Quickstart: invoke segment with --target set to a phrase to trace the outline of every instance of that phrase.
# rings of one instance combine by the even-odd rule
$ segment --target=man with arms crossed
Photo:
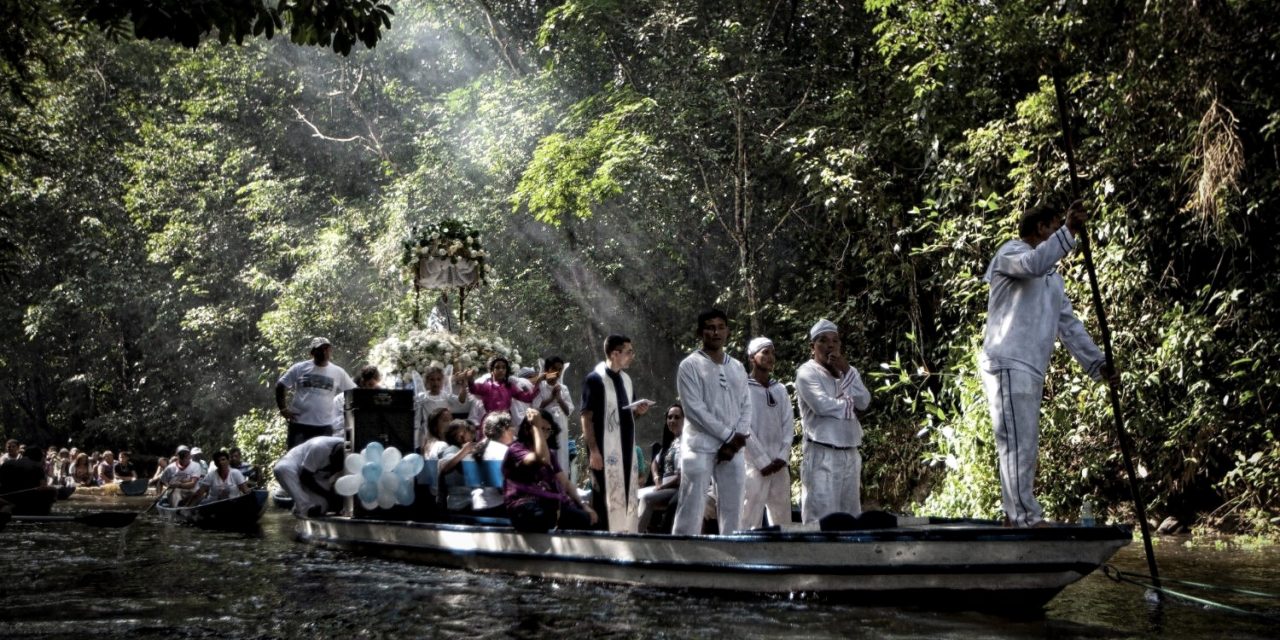
[[[811,358],[799,367],[796,374],[796,391],[805,441],[801,466],[802,498],[802,519],[804,523],[815,523],[831,513],[847,513],[855,517],[861,514],[860,485],[862,462],[859,450],[863,433],[855,411],[865,410],[869,406],[870,396],[856,369],[850,366],[841,350],[841,341],[836,324],[823,318],[810,329]]]

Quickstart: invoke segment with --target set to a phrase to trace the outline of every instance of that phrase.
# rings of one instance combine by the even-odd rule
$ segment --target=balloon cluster
[[[370,442],[362,452],[348,454],[344,462],[344,468],[347,474],[337,480],[335,487],[338,494],[344,496],[357,496],[365,509],[381,508],[385,509],[398,505],[411,505],[414,501],[414,479],[426,464],[421,454],[412,453],[404,457],[396,447],[385,448],[379,442]]]

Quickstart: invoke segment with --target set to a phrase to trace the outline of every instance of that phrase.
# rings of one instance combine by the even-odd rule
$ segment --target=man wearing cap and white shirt
[[[825,516],[840,512],[856,516],[861,514],[860,483],[862,462],[859,450],[863,433],[855,411],[865,410],[870,404],[870,394],[856,369],[849,365],[841,349],[841,341],[836,324],[823,318],[810,329],[811,358],[797,369],[795,386],[805,440],[801,468],[802,496],[802,519],[804,523],[816,523]]]
[[[727,355],[723,348],[729,333],[726,314],[713,308],[698,316],[698,332],[703,347],[684,359],[678,367],[677,385],[685,416],[681,445],[679,501],[674,520],[672,534],[695,535],[701,533],[707,487],[713,481],[716,489],[717,517],[720,533],[725,535],[738,530],[742,519],[745,467],[741,451],[751,436],[752,405],[747,390],[747,374],[742,365]]]
[[[161,489],[170,491],[169,505],[181,505],[194,490],[199,480],[203,477],[204,473],[200,465],[192,459],[191,449],[184,445],[180,445],[177,449],[174,460],[163,472],[160,478]]]
[[[317,337],[311,341],[310,351],[313,359],[296,363],[277,382],[275,396],[280,413],[288,422],[287,446],[291,449],[313,437],[330,435],[333,431],[334,405],[335,396],[354,389],[356,385],[344,369],[330,362],[332,347],[327,338]],[[286,395],[289,390],[293,391],[292,404],[286,405]]]
[[[752,435],[746,444],[744,502],[740,529],[748,530],[761,525],[761,512],[766,511],[771,525],[779,525],[791,522],[790,478],[788,465],[794,429],[794,415],[790,397],[785,387],[770,377],[776,361],[773,342],[765,337],[757,337],[748,344],[748,357],[751,363],[751,376],[747,379],[748,390],[752,403]]]

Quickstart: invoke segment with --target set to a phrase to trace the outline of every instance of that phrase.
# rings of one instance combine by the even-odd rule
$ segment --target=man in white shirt
[[[163,490],[167,490],[171,493],[167,504],[175,506],[183,504],[195,489],[198,482],[204,475],[204,471],[199,464],[192,459],[191,451],[186,445],[178,446],[173,462],[161,473],[160,482]]]
[[[763,512],[767,511],[770,525],[790,524],[791,518],[790,477],[788,464],[794,430],[794,414],[789,394],[784,386],[770,377],[776,362],[773,342],[766,337],[757,337],[748,344],[748,357],[751,363],[751,375],[748,379],[748,390],[752,403],[752,435],[746,444],[744,502],[740,529],[747,530],[761,526]]]
[[[849,365],[841,349],[841,341],[836,324],[823,318],[810,329],[811,358],[797,369],[795,386],[805,440],[801,466],[802,500],[802,519],[804,523],[815,523],[831,513],[847,513],[855,517],[861,514],[860,485],[862,462],[859,450],[863,434],[856,412],[868,408],[871,397],[856,369]]]
[[[678,367],[677,386],[685,414],[685,424],[681,439],[679,502],[675,516],[672,534],[695,535],[701,533],[705,502],[704,496],[710,483],[714,482],[717,498],[717,518],[721,535],[738,530],[741,520],[745,471],[742,450],[751,435],[752,406],[747,390],[747,375],[743,366],[723,351],[729,332],[726,314],[713,308],[698,317],[698,331],[703,347],[684,359]]]
[[[1105,358],[1074,314],[1056,265],[1076,246],[1075,236],[1082,232],[1089,215],[1078,202],[1069,208],[1065,226],[1057,210],[1046,206],[1035,207],[1021,217],[1018,239],[1008,241],[998,249],[983,279],[990,284],[988,315],[979,364],[995,432],[1004,513],[1010,524],[1020,527],[1044,526],[1043,511],[1033,494],[1038,455],[1038,426],[1044,379],[1055,342],[1059,339],[1092,379],[1116,382],[1116,373],[1105,366]]]
[[[346,454],[345,439],[333,436],[319,436],[305,441],[287,452],[273,468],[276,479],[293,499],[293,513],[299,517],[319,517],[327,511],[337,510],[338,506],[337,494],[333,491],[334,483],[342,472]]]
[[[309,438],[330,435],[333,431],[335,396],[354,389],[356,385],[345,370],[331,362],[332,345],[326,338],[316,337],[311,341],[310,352],[313,359],[296,363],[278,380],[275,391],[276,401],[280,413],[288,422],[287,447],[292,448]],[[292,403],[286,405],[286,395],[291,389],[293,393]]]

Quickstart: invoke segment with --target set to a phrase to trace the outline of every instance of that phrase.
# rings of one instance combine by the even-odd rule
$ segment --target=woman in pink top
[[[504,356],[494,356],[488,362],[489,379],[481,382],[474,382],[474,370],[467,370],[466,375],[469,382],[468,391],[483,402],[486,417],[493,412],[510,412],[512,399],[514,398],[526,403],[532,403],[538,395],[538,385],[546,374],[541,373],[533,378],[531,388],[523,390],[514,377],[510,377],[510,363]],[[483,418],[479,421],[483,424]]]

